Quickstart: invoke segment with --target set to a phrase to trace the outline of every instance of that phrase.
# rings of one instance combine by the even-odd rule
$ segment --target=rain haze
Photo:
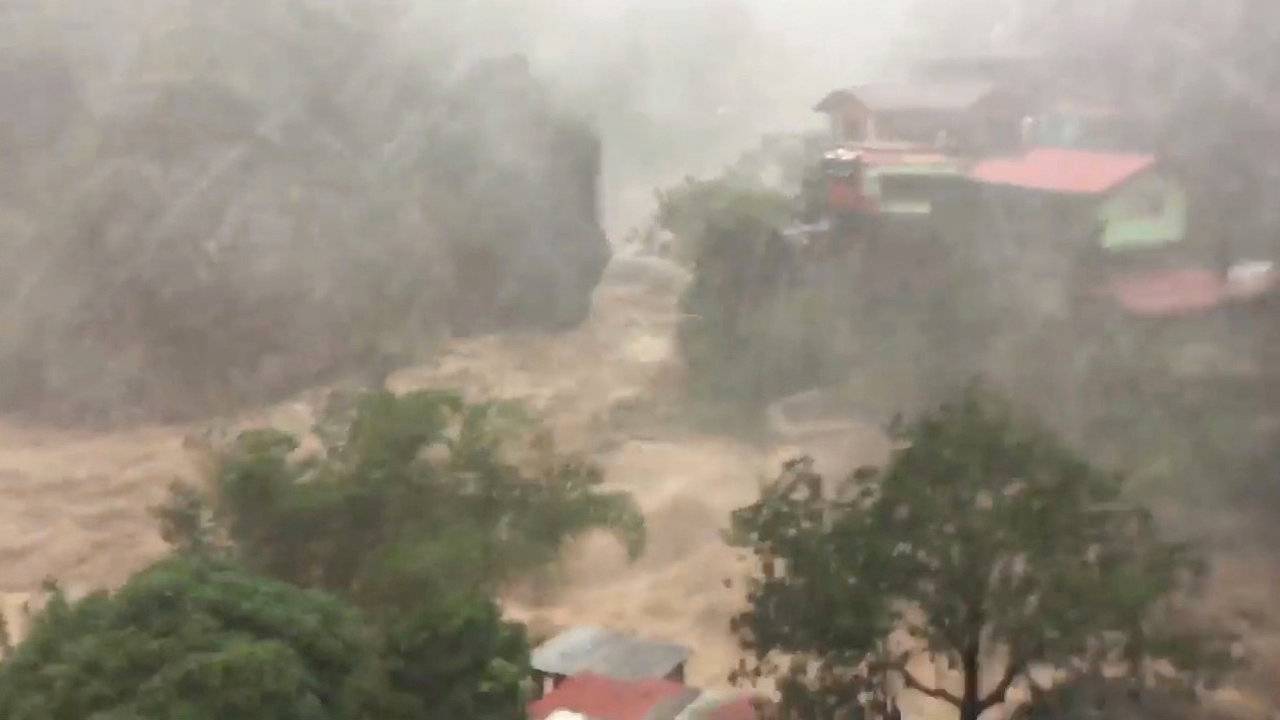
[[[818,720],[1277,719],[1280,710],[1280,266],[1280,7],[1271,0],[594,0],[0,0],[0,697],[0,718],[635,720]]]

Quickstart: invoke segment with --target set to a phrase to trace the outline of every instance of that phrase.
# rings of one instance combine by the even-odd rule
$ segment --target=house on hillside
[[[1169,247],[1183,241],[1187,231],[1187,199],[1185,189],[1176,176],[1161,169],[1153,154],[1111,153],[1055,148],[1036,148],[1015,157],[996,157],[981,161],[972,168],[967,177],[984,187],[985,198],[1006,218],[1031,220],[1035,231],[1047,230],[1062,239],[1094,240],[1102,250],[1116,253]],[[1053,223],[1046,227],[1034,227],[1042,222]]]
[[[954,193],[957,186],[965,182],[965,173],[961,164],[949,155],[933,151],[889,150],[864,149],[860,150],[837,149],[826,154],[823,161],[827,215],[835,226],[866,225],[866,220],[874,218],[898,222],[924,222],[931,216],[937,204]]]
[[[973,239],[986,255],[988,270],[1012,285],[1007,290],[1025,303],[1034,303],[1037,316],[1064,318],[1078,313],[1079,302],[1112,274],[1162,264],[1182,252],[1187,225],[1186,191],[1176,177],[1161,168],[1152,154],[1106,153],[1056,148],[1036,148],[1015,156],[994,157],[977,162],[967,173],[975,185],[977,198]]]
[[[585,716],[591,720],[673,720],[700,695],[701,691],[678,682],[660,679],[638,680],[623,680],[585,673],[568,678],[543,697],[529,704],[527,710],[528,720],[548,720],[554,714],[566,711]]]
[[[965,154],[1016,147],[1021,139],[1021,125],[1028,112],[1030,102],[1019,92],[1010,90],[997,83],[981,80],[950,80],[871,83],[832,91],[815,106],[816,111],[828,117],[833,142],[842,145],[938,149]]]
[[[680,645],[642,640],[606,629],[581,626],[571,628],[540,645],[531,653],[531,663],[536,690],[541,694],[558,687],[570,677],[584,673],[625,681],[655,680],[660,679],[680,683],[684,681],[686,663],[691,654],[689,649]]]

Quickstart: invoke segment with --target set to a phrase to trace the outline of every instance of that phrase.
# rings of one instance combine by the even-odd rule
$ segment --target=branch
[[[1021,660],[1013,659],[1009,664],[1004,675],[998,685],[989,693],[979,701],[978,712],[980,714],[990,708],[1004,701],[1005,696],[1016,678],[1022,673],[1025,663]]]
[[[926,686],[913,676],[909,670],[902,666],[897,669],[902,673],[906,687],[933,698],[947,702],[958,708],[962,705],[961,699],[944,689],[940,688],[931,688]]]

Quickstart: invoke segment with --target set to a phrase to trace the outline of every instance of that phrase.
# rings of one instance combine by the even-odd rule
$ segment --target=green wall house
[[[1118,253],[1167,247],[1182,242],[1187,234],[1187,199],[1185,189],[1177,179],[1161,171],[1153,155],[1101,152],[1056,148],[1037,148],[1017,157],[988,159],[977,164],[969,173],[970,179],[982,185],[1013,189],[1045,196],[1062,204],[1086,209],[1096,223],[1098,240],[1103,250]]]
[[[1185,188],[1174,179],[1155,170],[1149,170],[1122,185],[1103,200],[1099,213],[1103,229],[1102,246],[1107,250],[1118,252],[1157,248],[1181,242],[1187,234],[1187,200]]]

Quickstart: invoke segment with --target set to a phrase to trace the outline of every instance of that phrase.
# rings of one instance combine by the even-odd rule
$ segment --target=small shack
[[[673,720],[692,702],[699,697],[701,691],[671,680],[655,679],[630,681],[584,673],[568,678],[543,697],[528,705],[528,720],[549,720],[553,714],[569,711],[596,720]]]
[[[596,627],[578,626],[570,629],[550,639],[535,649],[531,656],[535,687],[540,692],[546,692],[548,683],[555,689],[568,678],[585,672],[617,680],[632,681],[662,679],[683,684],[686,664],[691,653],[689,649],[680,645],[642,640],[617,632]]]
[[[978,80],[955,80],[951,81],[882,82],[861,85],[832,91],[815,106],[815,111],[828,116],[834,142],[841,144],[893,144],[905,147],[925,147],[967,152],[993,148],[1015,147],[1021,140],[1021,124],[1028,111],[1028,104],[1018,93],[1007,91],[996,83]]]

